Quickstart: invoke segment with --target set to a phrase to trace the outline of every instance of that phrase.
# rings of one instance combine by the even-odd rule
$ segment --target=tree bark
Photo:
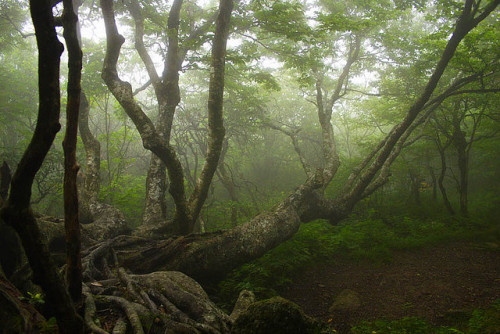
[[[229,32],[229,24],[233,7],[233,0],[220,0],[219,12],[216,23],[216,29],[212,47],[208,104],[208,148],[204,164],[201,171],[194,190],[190,197],[189,202],[192,218],[190,225],[185,232],[191,232],[207,197],[209,188],[218,165],[222,149],[225,134],[225,130],[223,122],[223,104],[224,84],[226,45]]]
[[[229,27],[229,20],[232,9],[232,1],[221,0],[212,51],[212,67],[209,91],[208,111],[209,115],[209,147],[204,166],[195,188],[188,201],[184,184],[184,171],[176,152],[165,138],[161,131],[156,128],[134,99],[130,83],[121,80],[118,76],[116,66],[124,39],[118,32],[114,17],[113,4],[108,0],[100,0],[106,27],[107,47],[102,76],[108,87],[137,127],[143,141],[144,147],[150,150],[160,158],[167,168],[170,181],[169,191],[173,198],[176,208],[173,220],[176,230],[182,234],[187,234],[193,231],[194,225],[207,196],[209,186],[218,163],[224,135],[224,129],[222,121],[222,107],[224,76],[225,50]],[[171,124],[175,108],[179,101],[178,92],[178,79],[179,59],[177,45],[177,34],[169,35],[172,39],[169,44],[169,50],[166,61],[165,71],[162,78],[164,85],[156,85],[154,79],[153,84],[158,91],[157,96],[165,97],[165,104],[166,112],[162,112],[162,101],[159,97],[160,107],[160,117],[166,117],[166,122]],[[169,26],[178,27],[178,17],[182,1],[175,0],[169,16]],[[140,44],[138,50],[146,64],[150,77],[157,77],[156,72],[149,62],[147,54],[141,46],[142,38],[136,38],[136,45]],[[169,92],[164,94],[162,90]]]
[[[252,220],[231,230],[206,236],[190,235],[182,238],[151,242],[134,255],[121,252],[120,257],[122,263],[135,271],[144,272],[157,270],[158,268],[180,270],[202,281],[210,280],[247,261],[258,257],[293,235],[297,230],[301,222],[308,222],[315,219],[327,219],[334,225],[348,215],[358,201],[376,189],[378,181],[387,179],[389,166],[402,149],[404,142],[411,132],[412,125],[420,112],[427,106],[441,76],[463,37],[493,10],[500,1],[495,1],[486,6],[483,12],[474,18],[471,9],[473,1],[468,0],[454,32],[447,45],[435,69],[421,95],[409,109],[407,115],[375,149],[372,162],[366,161],[367,167],[359,177],[352,180],[352,187],[332,200],[324,198],[321,190],[329,176],[319,170],[284,201],[278,205],[270,212],[261,214]],[[382,177],[375,177],[379,171]]]
[[[344,209],[343,204],[334,200],[326,200],[318,195],[318,190],[323,186],[323,180],[317,176],[310,179],[270,212],[263,213],[244,224],[227,231],[201,235],[194,234],[179,238],[155,241],[144,239],[135,251],[128,249],[121,251],[119,244],[114,246],[118,253],[119,259],[122,264],[135,272],[142,273],[165,269],[181,271],[201,282],[205,282],[217,279],[235,267],[263,255],[270,249],[287,240],[295,234],[302,222],[308,222],[315,219],[328,217],[337,222],[346,217],[347,213]]]
[[[64,173],[64,200],[66,248],[67,257],[66,262],[66,280],[69,292],[74,303],[78,304],[81,302],[82,286],[81,241],[81,237],[80,226],[78,218],[78,202],[77,175],[79,168],[76,158],[76,152],[78,128],[78,121],[80,102],[81,86],[82,53],[77,31],[78,17],[76,11],[78,9],[73,7],[73,0],[63,0],[64,7],[63,18],[64,37],[68,51],[68,65],[69,71],[67,93],[68,93],[66,111],[66,130],[63,142],[65,172]]]
[[[86,169],[83,175],[83,190],[82,188],[79,204],[80,221],[85,224],[93,221],[93,215],[91,207],[97,203],[100,189],[100,143],[93,135],[89,127],[89,120],[90,104],[84,92],[82,91],[80,99],[80,106],[79,129],[86,155]]]
[[[443,146],[440,142],[439,138],[436,139],[436,144],[438,148],[438,151],[440,155],[441,163],[441,167],[439,176],[437,182],[442,196],[443,202],[447,210],[451,215],[456,214],[448,198],[445,186],[444,185],[444,179],[446,175],[447,168],[445,151],[447,147],[450,143],[449,141]]]
[[[144,20],[142,14],[142,10],[138,2],[134,0],[127,2],[127,6],[135,22],[135,47],[144,63],[150,79],[153,85],[155,93],[159,106],[159,116],[155,126],[162,139],[168,144],[170,140],[170,136],[174,113],[180,99],[178,84],[179,77],[178,73],[179,67],[179,62],[177,61],[178,43],[178,39],[175,33],[170,34],[168,40],[167,58],[165,62],[165,69],[164,76],[160,78],[148,53],[144,45],[143,39],[144,33]],[[159,157],[152,153],[147,175],[145,205],[143,217],[143,224],[147,226],[156,226],[166,220],[166,201],[165,197],[167,190],[167,179],[165,169],[166,167]],[[175,1],[171,8],[167,25],[168,31],[173,32],[178,32],[179,24],[179,15],[182,4],[182,1]]]
[[[60,106],[59,72],[60,58],[63,48],[57,38],[50,1],[30,1],[30,10],[35,30],[39,54],[38,70],[39,96],[39,105],[37,125],[33,137],[20,162],[11,182],[11,191],[6,204],[2,210],[1,215],[5,222],[15,229],[21,240],[34,274],[34,281],[40,285],[46,294],[47,302],[51,305],[57,320],[61,333],[83,333],[83,321],[77,314],[63,280],[58,274],[47,247],[42,241],[36,221],[29,207],[33,180],[54,140],[56,134],[60,128],[59,120]]]
[[[333,128],[331,121],[334,105],[340,98],[344,96],[347,87],[352,66],[359,58],[361,43],[361,36],[353,36],[354,40],[351,44],[348,51],[347,59],[342,71],[337,80],[332,96],[328,98],[324,96],[323,87],[323,74],[319,74],[316,84],[316,104],[319,122],[321,127],[322,141],[322,148],[324,160],[323,175],[323,182],[324,180],[323,192],[334,177],[340,165],[340,160],[336,145],[336,141]]]
[[[453,113],[453,126],[452,143],[457,153],[457,164],[459,171],[459,196],[460,214],[465,217],[468,217],[468,170],[467,141],[465,137],[465,132],[462,131],[460,124],[461,121],[458,117],[457,113]]]
[[[22,300],[23,296],[4,276],[0,266],[0,321],[3,333],[38,333],[40,328],[44,325],[45,321],[44,317],[36,310],[34,306],[27,302]]]
[[[167,189],[167,182],[165,166],[162,162],[156,155],[152,153],[146,179],[146,193],[143,217],[143,225],[148,226],[157,226],[164,223],[167,218],[166,215],[167,205],[165,196]]]
[[[135,125],[142,139],[144,147],[150,150],[158,156],[167,166],[170,183],[169,191],[173,198],[176,208],[174,220],[180,224],[180,222],[185,223],[190,221],[188,205],[185,192],[184,181],[184,173],[180,162],[175,151],[171,145],[165,143],[160,133],[157,131],[152,122],[143,111],[137,102],[135,101],[130,83],[122,81],[119,77],[117,71],[117,62],[124,39],[118,32],[114,16],[113,2],[109,0],[101,0],[101,6],[106,27],[107,42],[106,55],[104,61],[102,75],[104,81],[112,93],[122,106]]]

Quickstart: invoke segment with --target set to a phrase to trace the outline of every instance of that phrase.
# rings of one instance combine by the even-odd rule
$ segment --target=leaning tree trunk
[[[326,201],[317,194],[323,183],[321,178],[312,178],[305,184],[299,187],[292,195],[270,212],[262,213],[250,221],[224,232],[219,232],[202,235],[193,235],[165,240],[156,240],[144,239],[137,243],[137,249],[133,251],[129,248],[120,250],[119,240],[115,246],[120,262],[126,267],[135,272],[143,273],[161,270],[178,270],[202,282],[219,278],[233,268],[244,263],[261,256],[271,249],[292,237],[297,231],[301,223],[326,216],[335,217],[338,222],[345,217],[342,204],[334,201]]]
[[[472,10],[473,1],[468,0],[462,14],[457,22],[456,28],[444,50],[442,55],[422,94],[410,108],[406,116],[373,151],[370,158],[363,162],[363,167],[355,171],[356,175],[348,180],[349,184],[336,199],[324,199],[321,189],[330,175],[319,170],[284,201],[278,205],[270,212],[261,214],[250,221],[228,231],[203,236],[196,235],[157,241],[139,240],[137,251],[119,251],[118,255],[122,264],[137,272],[148,272],[160,269],[180,270],[202,281],[212,279],[243,263],[260,256],[280,243],[288,239],[298,230],[300,223],[322,218],[327,219],[334,224],[347,217],[357,202],[372,192],[384,182],[378,182],[379,178],[386,179],[388,175],[388,168],[403,146],[404,142],[413,128],[413,123],[419,114],[426,106],[459,43],[472,29],[495,9],[500,0],[491,2],[475,17],[476,10]]]

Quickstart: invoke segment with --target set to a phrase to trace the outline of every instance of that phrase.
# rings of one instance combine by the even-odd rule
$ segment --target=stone
[[[290,301],[280,297],[275,297],[270,299],[256,302],[250,305],[247,310],[240,315],[233,324],[231,334],[263,334],[267,333],[280,334],[303,334],[322,333],[323,325],[304,314],[300,307]]]
[[[233,322],[242,314],[247,310],[249,306],[255,302],[255,296],[253,292],[246,290],[242,290],[239,295],[232,312],[230,316],[231,321],[233,321]]]
[[[339,295],[336,298],[329,310],[330,313],[345,312],[349,313],[354,311],[358,309],[361,305],[361,301],[358,294],[354,291],[349,289],[344,289],[346,290],[341,291]]]

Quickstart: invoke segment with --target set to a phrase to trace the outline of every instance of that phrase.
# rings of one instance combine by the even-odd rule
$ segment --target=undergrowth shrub
[[[367,260],[378,263],[390,262],[394,250],[405,250],[434,245],[449,241],[460,240],[476,241],[481,240],[500,241],[500,227],[492,220],[469,219],[459,218],[424,219],[405,216],[382,217],[373,210],[365,214],[351,217],[338,226],[333,226],[324,221],[317,221],[302,225],[293,238],[281,244],[260,258],[238,268],[228,275],[225,280],[219,283],[218,292],[221,307],[230,309],[242,288],[252,290],[258,298],[266,298],[276,295],[276,291],[288,285],[294,275],[317,263],[332,263],[340,259],[356,261]]]
[[[495,334],[500,333],[500,300],[498,300],[489,307],[485,309],[478,309],[472,312],[471,316],[464,328],[452,324],[447,326],[435,326],[423,319],[414,317],[407,317],[397,320],[378,320],[371,322],[362,322],[351,329],[351,334],[372,334],[376,333],[393,334],[484,334]]]
[[[423,319],[412,317],[407,317],[399,320],[391,321],[378,320],[374,322],[364,322],[359,325],[352,328],[351,331],[352,334],[372,334],[376,333],[393,334],[465,334],[461,331],[450,327],[435,327]]]

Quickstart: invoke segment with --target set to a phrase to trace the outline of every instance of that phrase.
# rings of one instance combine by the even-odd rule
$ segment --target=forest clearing
[[[497,0],[347,0],[98,0],[3,0],[0,4],[0,274],[0,333],[369,333],[500,333],[500,20]]]
[[[300,277],[283,295],[301,306],[308,315],[319,318],[328,323],[335,322],[337,328],[347,331],[362,321],[374,322],[378,320],[394,321],[410,317],[423,319],[436,326],[458,326],[466,330],[473,312],[478,309],[486,309],[496,302],[500,294],[498,253],[475,248],[479,246],[461,242],[432,248],[401,252],[390,264],[380,265],[369,265],[349,262],[334,266],[321,266]],[[337,312],[337,319],[329,310],[336,298],[345,289],[350,289],[360,295],[359,309]],[[410,322],[407,331],[411,332]],[[382,328],[376,332],[385,332]]]

